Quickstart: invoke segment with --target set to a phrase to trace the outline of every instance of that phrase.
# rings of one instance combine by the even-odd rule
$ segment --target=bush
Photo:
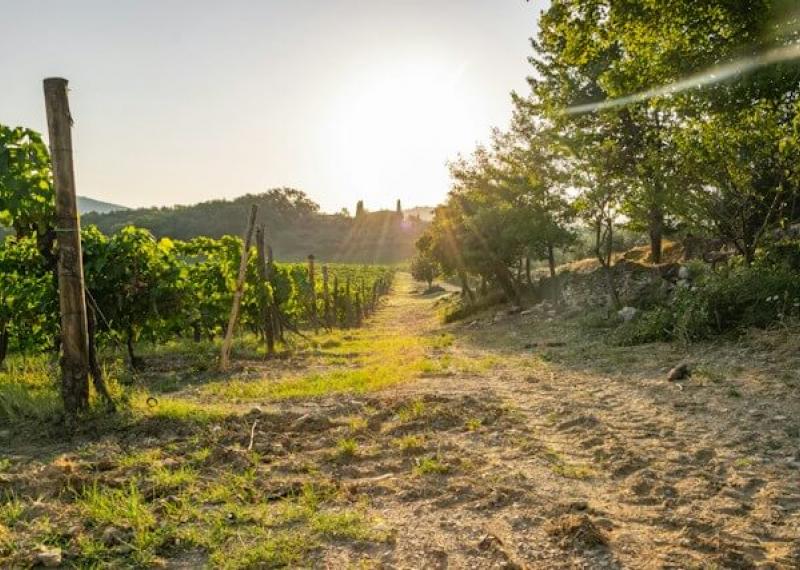
[[[728,333],[738,333],[750,327],[763,328],[790,317],[800,315],[800,274],[786,267],[774,267],[768,270],[762,266],[737,267],[717,273],[709,273],[698,277],[692,287],[681,287],[675,291],[669,303],[644,312],[636,319],[619,327],[616,333],[616,342],[626,345],[677,339],[687,342]]]

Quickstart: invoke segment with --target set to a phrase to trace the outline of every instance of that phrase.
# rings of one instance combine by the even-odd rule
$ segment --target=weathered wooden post
[[[323,308],[324,314],[323,318],[326,326],[331,327],[330,306],[329,275],[328,266],[323,264],[322,268],[323,290]]]
[[[43,81],[56,202],[56,230],[58,249],[58,281],[61,322],[61,391],[68,429],[73,427],[80,411],[88,406],[89,396],[89,346],[79,221],[77,209],[71,134],[72,119],[70,113],[67,92],[68,80],[61,78],[48,78]]]
[[[353,322],[353,304],[351,294],[351,279],[349,274],[346,279],[345,286],[345,293],[344,297],[345,305],[346,323],[348,327],[352,326]]]
[[[317,308],[316,304],[317,300],[316,295],[316,286],[315,279],[316,281],[315,266],[315,256],[312,254],[308,254],[308,268],[309,290],[309,306],[311,319],[314,326],[315,332],[317,332],[318,321]]]
[[[342,322],[340,318],[340,296],[338,276],[335,273],[333,283],[333,296],[332,300],[333,312],[333,322],[342,326]]]
[[[275,289],[273,289],[272,299],[271,316],[273,328],[273,333],[284,343],[284,338],[283,327],[280,318],[278,303],[275,297]],[[272,246],[268,244],[266,247],[267,255],[267,279],[272,282],[273,273],[275,268],[274,263],[274,256]]]
[[[355,326],[361,326],[363,316],[362,309],[361,295],[360,292],[356,292],[354,302]]]
[[[266,343],[267,355],[274,355],[274,325],[272,313],[272,296],[269,290],[269,275],[271,270],[267,264],[267,257],[265,245],[265,234],[263,226],[259,226],[256,231],[256,240],[258,259],[259,289],[262,314],[262,324],[264,328],[265,339]]]
[[[253,204],[251,210],[241,256],[239,269],[230,316],[221,350],[220,369],[224,371],[228,368],[233,335],[238,318],[246,275],[247,263],[249,251],[252,244],[254,228],[257,211],[257,205]]]

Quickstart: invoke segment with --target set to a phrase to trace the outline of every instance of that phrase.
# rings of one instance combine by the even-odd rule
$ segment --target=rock
[[[103,531],[102,536],[102,542],[107,546],[111,546],[122,542],[122,532],[117,528],[113,526],[109,526]]]
[[[678,271],[678,278],[681,280],[685,280],[683,281],[689,280],[690,276],[690,271],[688,267],[686,266],[681,266],[679,270]]]
[[[60,547],[50,547],[42,546],[33,554],[33,563],[47,567],[57,567],[61,565],[62,561],[62,553]]]
[[[633,307],[627,306],[621,309],[617,312],[618,316],[625,322],[629,322],[635,317],[639,310]]]
[[[689,365],[686,363],[680,363],[669,371],[667,378],[670,381],[676,381],[680,380],[685,379],[691,376],[691,371]]]
[[[527,309],[520,312],[521,317],[522,316],[525,316],[533,314],[535,311],[535,310],[531,308],[532,309]]]
[[[331,421],[325,415],[306,414],[296,419],[290,426],[290,431],[323,431],[329,429],[332,425]]]

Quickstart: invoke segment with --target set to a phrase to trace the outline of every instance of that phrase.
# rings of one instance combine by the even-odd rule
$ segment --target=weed
[[[0,505],[0,523],[9,527],[13,526],[22,516],[25,510],[24,504],[14,494],[8,493]]]
[[[472,431],[476,431],[482,427],[483,423],[481,419],[475,418],[471,418],[467,420],[466,425],[467,430]]]
[[[366,430],[368,426],[367,420],[361,417],[354,417],[348,418],[347,422],[350,430],[354,432],[358,432]]]
[[[595,470],[590,466],[585,464],[568,462],[561,453],[551,449],[545,451],[545,457],[549,464],[551,471],[556,474],[566,478],[580,480],[589,479],[595,476]]]
[[[354,439],[350,438],[343,438],[338,441],[336,447],[336,453],[339,458],[352,458],[357,454],[358,450],[358,444]]]
[[[422,449],[424,444],[424,438],[418,435],[406,435],[394,440],[393,444],[405,453],[409,453],[418,451]]]
[[[424,417],[426,412],[426,408],[425,403],[421,400],[415,400],[415,401],[403,407],[399,410],[397,415],[401,422],[405,423],[420,419]]]
[[[414,474],[420,476],[435,474],[444,474],[449,472],[450,468],[434,457],[425,457],[417,460],[416,464],[413,470]]]

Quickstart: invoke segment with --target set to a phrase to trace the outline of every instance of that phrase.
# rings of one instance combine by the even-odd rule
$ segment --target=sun
[[[467,64],[419,59],[365,68],[355,73],[337,98],[325,130],[326,146],[339,176],[346,176],[348,185],[367,198],[391,200],[395,197],[408,196],[423,201],[432,199],[423,184],[430,184],[432,173],[444,188],[447,184],[446,161],[467,144],[471,144],[470,133],[474,132],[475,99],[463,78]],[[376,195],[376,184],[381,184],[381,195]]]

